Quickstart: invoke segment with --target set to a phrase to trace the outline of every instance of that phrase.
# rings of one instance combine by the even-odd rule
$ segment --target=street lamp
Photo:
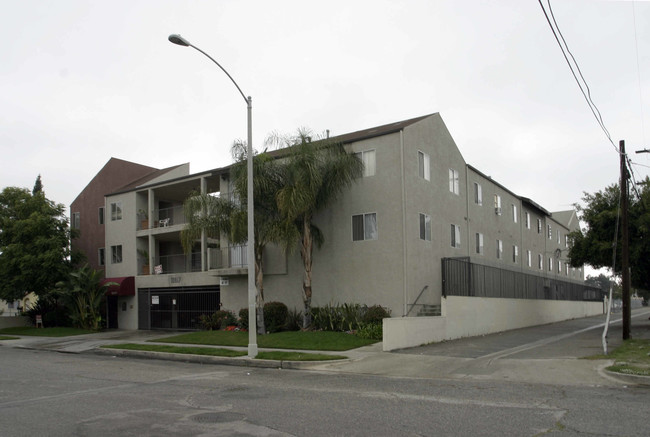
[[[248,282],[249,330],[248,357],[253,358],[257,355],[256,328],[256,296],[255,275],[254,252],[254,214],[253,191],[253,160],[252,137],[252,99],[250,96],[246,97],[239,86],[232,77],[218,62],[205,52],[177,34],[173,34],[168,37],[169,41],[180,46],[191,47],[195,49],[207,57],[212,61],[228,76],[246,102],[247,106],[247,127],[248,131],[247,142],[247,216],[248,220],[247,225],[248,240],[247,245]]]

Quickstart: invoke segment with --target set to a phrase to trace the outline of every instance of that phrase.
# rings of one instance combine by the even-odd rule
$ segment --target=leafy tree
[[[236,142],[232,149],[236,162],[231,171],[231,180],[233,181],[234,197],[229,199],[205,194],[195,194],[186,199],[184,206],[187,223],[182,233],[183,246],[186,253],[190,252],[197,239],[205,232],[208,238],[218,238],[223,233],[228,234],[230,243],[243,244],[247,242],[247,162],[245,145]],[[269,243],[278,243],[283,241],[283,223],[275,199],[282,182],[279,162],[266,153],[261,153],[253,157],[254,193],[254,253],[256,296],[256,317],[258,334],[266,333],[263,313],[264,303],[264,281],[263,252]]]
[[[584,206],[576,205],[580,220],[585,224],[586,229],[572,232],[570,236],[572,243],[569,254],[573,266],[588,264],[596,268],[606,267],[611,268],[613,256],[613,243],[619,203],[619,186],[615,184],[593,194],[585,193],[583,198]],[[630,195],[629,210],[629,238],[631,277],[631,286],[645,291],[641,293],[647,296],[650,287],[650,179],[646,178],[640,186],[640,198]],[[620,228],[619,233],[616,257],[615,274],[621,275],[621,259]]]
[[[59,282],[57,285],[58,290],[69,311],[69,315],[74,326],[79,328],[98,331],[101,328],[103,304],[106,290],[112,285],[117,285],[116,283],[110,282],[102,284],[103,273],[93,269],[86,264],[82,268],[70,273],[68,279],[64,282]]]
[[[39,174],[36,180],[32,191],[32,195],[36,195],[38,193],[42,193],[43,185],[42,187],[41,175]]]
[[[594,287],[598,288],[603,291],[603,295],[608,296],[609,292],[611,286],[613,290],[613,298],[620,298],[621,291],[621,287],[614,279],[602,273],[597,276],[588,276],[585,280],[585,284]]]
[[[321,231],[313,222],[314,216],[330,204],[363,173],[363,163],[356,155],[346,152],[342,144],[324,138],[312,143],[310,132],[300,129],[296,136],[282,138],[277,136],[275,142],[283,143],[289,147],[284,169],[283,184],[277,195],[277,202],[287,227],[285,234],[290,247],[297,242],[299,247],[304,269],[302,295],[304,305],[303,318],[303,328],[307,328],[311,323],[312,279],[313,250],[315,245],[320,248],[324,242],[324,237]]]
[[[68,220],[64,214],[64,206],[46,198],[38,178],[32,194],[26,188],[6,187],[0,194],[0,298],[9,301],[21,299],[27,292],[33,291],[36,295],[41,295],[54,288],[56,283],[64,279],[70,270],[70,254],[69,243],[71,235],[68,225]]]

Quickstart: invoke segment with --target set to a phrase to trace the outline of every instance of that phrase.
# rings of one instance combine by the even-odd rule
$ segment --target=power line
[[[589,107],[597,122],[616,151],[617,153],[621,153],[612,140],[609,132],[605,126],[600,112],[591,97],[590,91],[586,81],[583,76],[577,62],[569,49],[568,45],[561,32],[553,13],[550,0],[547,0],[549,11],[556,26],[554,27],[544,6],[541,0],[537,0],[543,11],[550,28],[558,44],[575,80],[579,87]],[[571,57],[584,83],[584,88],[582,83],[580,81],[572,64],[567,55],[567,52]],[[561,37],[564,47],[560,41]],[[585,87],[587,90],[585,93]]]

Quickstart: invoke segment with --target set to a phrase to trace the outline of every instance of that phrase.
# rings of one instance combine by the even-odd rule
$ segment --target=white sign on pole
[[[158,305],[159,303],[159,296],[152,296],[152,305]]]

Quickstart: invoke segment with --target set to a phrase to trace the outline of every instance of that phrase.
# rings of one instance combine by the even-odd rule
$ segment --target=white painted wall
[[[534,300],[450,296],[442,299],[442,317],[408,317],[383,319],[383,350],[388,351],[441,341],[500,332],[525,327],[602,314],[604,309],[603,302],[590,302],[547,300]]]

